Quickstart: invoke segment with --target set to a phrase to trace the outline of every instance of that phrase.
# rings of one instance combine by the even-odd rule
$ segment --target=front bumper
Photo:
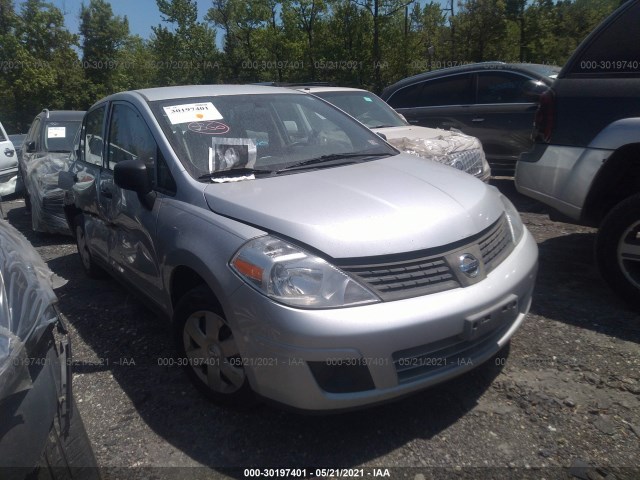
[[[255,391],[264,397],[297,409],[322,411],[347,409],[390,400],[441,382],[472,369],[488,359],[505,345],[523,321],[530,307],[537,266],[537,244],[526,230],[523,238],[510,255],[482,281],[474,285],[424,296],[358,307],[316,311],[296,309],[275,303],[247,286],[240,287],[231,298],[232,312],[228,312],[250,384]]]

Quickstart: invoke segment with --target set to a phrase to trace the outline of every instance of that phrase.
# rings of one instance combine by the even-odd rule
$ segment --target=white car
[[[16,192],[16,188],[18,176],[18,161],[16,151],[4,128],[0,122],[0,196],[10,195]]]
[[[475,137],[464,134],[458,131],[422,127],[410,125],[403,116],[399,114],[381,99],[367,90],[343,87],[309,86],[300,88],[300,90],[317,96],[331,103],[352,116],[369,128],[384,137],[390,144],[402,151],[437,161],[446,164],[475,176],[487,183],[492,174],[480,141]]]

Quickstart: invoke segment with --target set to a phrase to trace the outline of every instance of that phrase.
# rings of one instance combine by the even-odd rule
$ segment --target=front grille
[[[379,296],[385,300],[391,300],[428,294],[455,288],[461,286],[443,256],[417,258],[405,261],[374,265],[342,267],[343,269],[357,277],[368,286],[377,292]]]
[[[397,255],[378,257],[371,263],[372,258],[341,260],[336,261],[337,266],[357,279],[378,294],[382,300],[389,301],[426,295],[465,286],[479,281],[505,259],[513,248],[507,218],[503,215],[499,220],[479,234],[462,241],[443,247]],[[471,281],[464,276],[455,260],[459,255],[471,251],[480,252],[484,274]]]
[[[505,259],[513,249],[514,245],[512,241],[507,219],[504,215],[500,220],[493,225],[485,235],[481,237],[479,244],[482,255],[482,259],[485,265],[485,269],[487,273],[491,271]]]

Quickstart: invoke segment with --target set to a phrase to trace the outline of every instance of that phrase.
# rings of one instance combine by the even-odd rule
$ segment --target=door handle
[[[112,192],[108,189],[104,187],[103,186],[100,190],[101,195],[102,195],[106,198],[107,198],[111,199],[113,196]]]
[[[476,118],[472,119],[472,122],[476,123],[480,123],[485,121],[485,119],[483,118]]]
[[[8,148],[6,148],[4,152],[4,154],[8,157],[12,157],[14,155],[15,151]]]

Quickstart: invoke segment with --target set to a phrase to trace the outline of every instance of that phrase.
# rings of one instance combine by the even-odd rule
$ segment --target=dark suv
[[[519,191],[549,205],[576,222],[599,227],[596,245],[596,258],[603,276],[614,289],[630,302],[640,305],[640,28],[640,0],[631,0],[624,4],[597,27],[580,45],[557,77],[551,89],[541,96],[534,132],[536,143],[532,151],[522,155],[518,163],[515,181]]]
[[[533,64],[508,64],[500,62],[485,62],[426,72],[402,80],[384,89],[381,96],[388,104],[404,116],[411,124],[426,127],[449,129],[453,128],[480,139],[493,174],[512,176],[518,156],[531,147],[530,135],[539,94],[546,89],[560,69],[553,66]]]

